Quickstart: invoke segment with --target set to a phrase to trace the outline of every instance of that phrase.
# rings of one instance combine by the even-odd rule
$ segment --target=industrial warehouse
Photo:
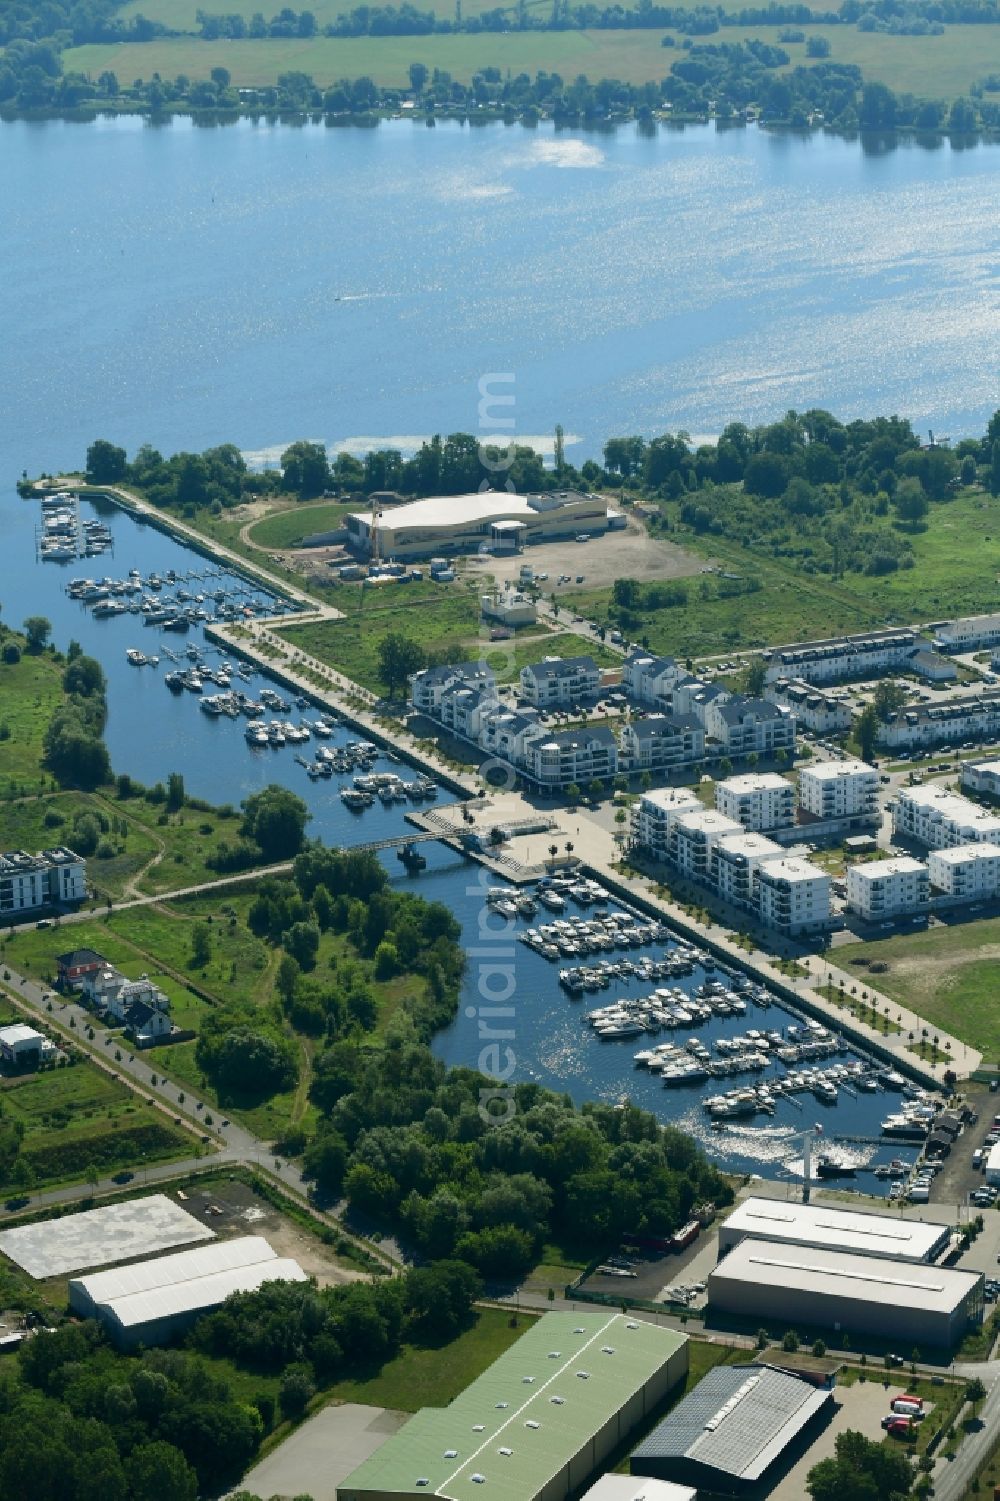
[[[113,1342],[124,1349],[163,1343],[186,1331],[198,1316],[221,1306],[227,1297],[238,1292],[253,1292],[269,1281],[304,1281],[308,1279],[296,1261],[278,1257],[266,1240],[250,1235],[70,1280],[69,1305],[82,1315],[95,1317],[103,1324]]]
[[[548,1313],[445,1409],[423,1409],[338,1486],[338,1501],[396,1501],[430,1495],[457,1501],[479,1501],[482,1488],[501,1501],[560,1501],[586,1483],[604,1460],[688,1374],[687,1336],[604,1310],[598,1313]]]
[[[885,1215],[861,1213],[818,1205],[749,1197],[735,1208],[719,1229],[720,1257],[748,1238],[791,1246],[810,1247],[906,1262],[931,1262],[948,1246],[951,1236],[950,1227],[921,1221],[889,1218]]]
[[[520,551],[526,544],[576,538],[583,540],[626,525],[622,516],[610,510],[601,496],[569,491],[522,495],[497,490],[460,495],[431,497],[398,505],[387,512],[357,512],[346,517],[349,546],[358,554],[389,560],[413,559],[481,550],[503,552]]]
[[[766,1496],[778,1476],[801,1454],[834,1412],[833,1388],[818,1388],[804,1377],[763,1364],[716,1366],[677,1406],[631,1455],[631,1474],[691,1485],[700,1492],[737,1497]]]
[[[866,1335],[905,1340],[907,1348],[950,1348],[959,1342],[971,1325],[981,1322],[984,1303],[983,1274],[890,1260],[880,1256],[849,1254],[838,1248],[799,1247],[768,1240],[743,1239],[708,1275],[708,1301],[713,1313],[725,1312],[745,1320],[775,1319],[800,1330],[864,1331]]]
[[[0,1250],[35,1279],[109,1264],[215,1238],[215,1233],[164,1195],[155,1194],[44,1222],[0,1232]]]

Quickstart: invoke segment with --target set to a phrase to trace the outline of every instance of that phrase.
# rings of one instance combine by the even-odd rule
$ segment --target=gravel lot
[[[627,530],[593,538],[586,543],[564,541],[530,546],[522,553],[503,558],[489,556],[468,559],[468,570],[492,574],[498,581],[517,580],[522,563],[530,563],[537,573],[545,570],[550,577],[543,588],[546,593],[558,588],[557,581],[561,574],[570,574],[572,583],[562,588],[574,587],[577,575],[584,574],[587,588],[609,587],[618,577],[660,581],[696,575],[706,567],[705,560],[674,544],[650,537],[639,522],[629,516]]]

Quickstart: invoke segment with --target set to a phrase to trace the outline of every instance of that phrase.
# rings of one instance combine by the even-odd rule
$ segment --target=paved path
[[[192,1156],[181,1161],[136,1165],[136,1178],[150,1184],[227,1163],[252,1165],[290,1197],[310,1209],[309,1185],[296,1165],[274,1156],[271,1146],[242,1125],[218,1115],[217,1107],[186,1085],[179,1085],[158,1072],[162,1064],[156,1053],[131,1053],[120,1032],[110,1032],[77,1002],[53,994],[48,988],[15,972],[7,965],[2,973],[9,976],[0,987],[27,1013],[35,1013],[46,1026],[56,1029],[86,1053],[99,1068],[132,1088],[138,1096],[192,1133]],[[32,1209],[88,1197],[94,1194],[119,1192],[122,1186],[107,1176],[96,1184],[77,1185],[30,1194]],[[318,1213],[318,1218],[355,1240],[334,1215]],[[365,1252],[391,1264],[375,1244],[358,1241]],[[0,1221],[17,1213],[0,1205]],[[94,1029],[94,1040],[88,1039],[87,1029]],[[51,995],[53,1011],[47,1010]]]

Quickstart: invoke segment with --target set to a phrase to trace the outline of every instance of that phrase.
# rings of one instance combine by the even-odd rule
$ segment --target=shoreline
[[[954,132],[943,126],[931,129],[903,126],[875,131],[838,129],[823,122],[805,125],[788,122],[691,114],[641,116],[635,111],[602,118],[509,109],[407,111],[386,109],[357,113],[344,113],[251,106],[229,109],[197,109],[187,105],[157,110],[146,104],[116,104],[89,101],[73,108],[22,109],[9,105],[0,106],[0,124],[35,123],[93,124],[99,121],[138,118],[161,129],[172,125],[176,119],[194,127],[213,128],[249,123],[300,128],[305,124],[333,129],[376,129],[384,123],[409,122],[431,130],[439,123],[475,127],[498,125],[534,130],[541,126],[552,126],[557,131],[607,135],[627,126],[638,126],[648,137],[663,132],[680,134],[690,127],[714,127],[717,135],[754,128],[765,134],[785,139],[796,137],[806,141],[822,135],[876,151],[914,145],[933,151],[948,143],[955,150],[1000,143],[1000,127],[978,127],[972,132]]]

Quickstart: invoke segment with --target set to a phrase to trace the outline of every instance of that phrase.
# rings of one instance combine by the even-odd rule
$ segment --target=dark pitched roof
[[[607,725],[599,725],[592,728],[585,727],[581,729],[569,730],[545,736],[545,744],[551,743],[561,747],[571,748],[575,746],[585,747],[596,741],[604,745],[613,746],[617,744],[614,734]]]
[[[719,706],[719,712],[727,724],[737,725],[756,720],[768,721],[787,717],[776,705],[760,698],[750,698],[737,694],[726,703]]]
[[[65,968],[72,968],[84,965],[97,964],[104,965],[106,962],[102,955],[90,948],[78,948],[57,956],[57,964]]]
[[[644,719],[635,721],[629,726],[638,741],[648,741],[660,738],[671,738],[689,731],[699,732],[703,729],[697,717],[691,714],[681,715],[651,715]]]
[[[596,664],[588,654],[575,657],[562,659],[552,659],[529,665],[527,670],[537,678],[568,676],[580,670],[597,671]]]

